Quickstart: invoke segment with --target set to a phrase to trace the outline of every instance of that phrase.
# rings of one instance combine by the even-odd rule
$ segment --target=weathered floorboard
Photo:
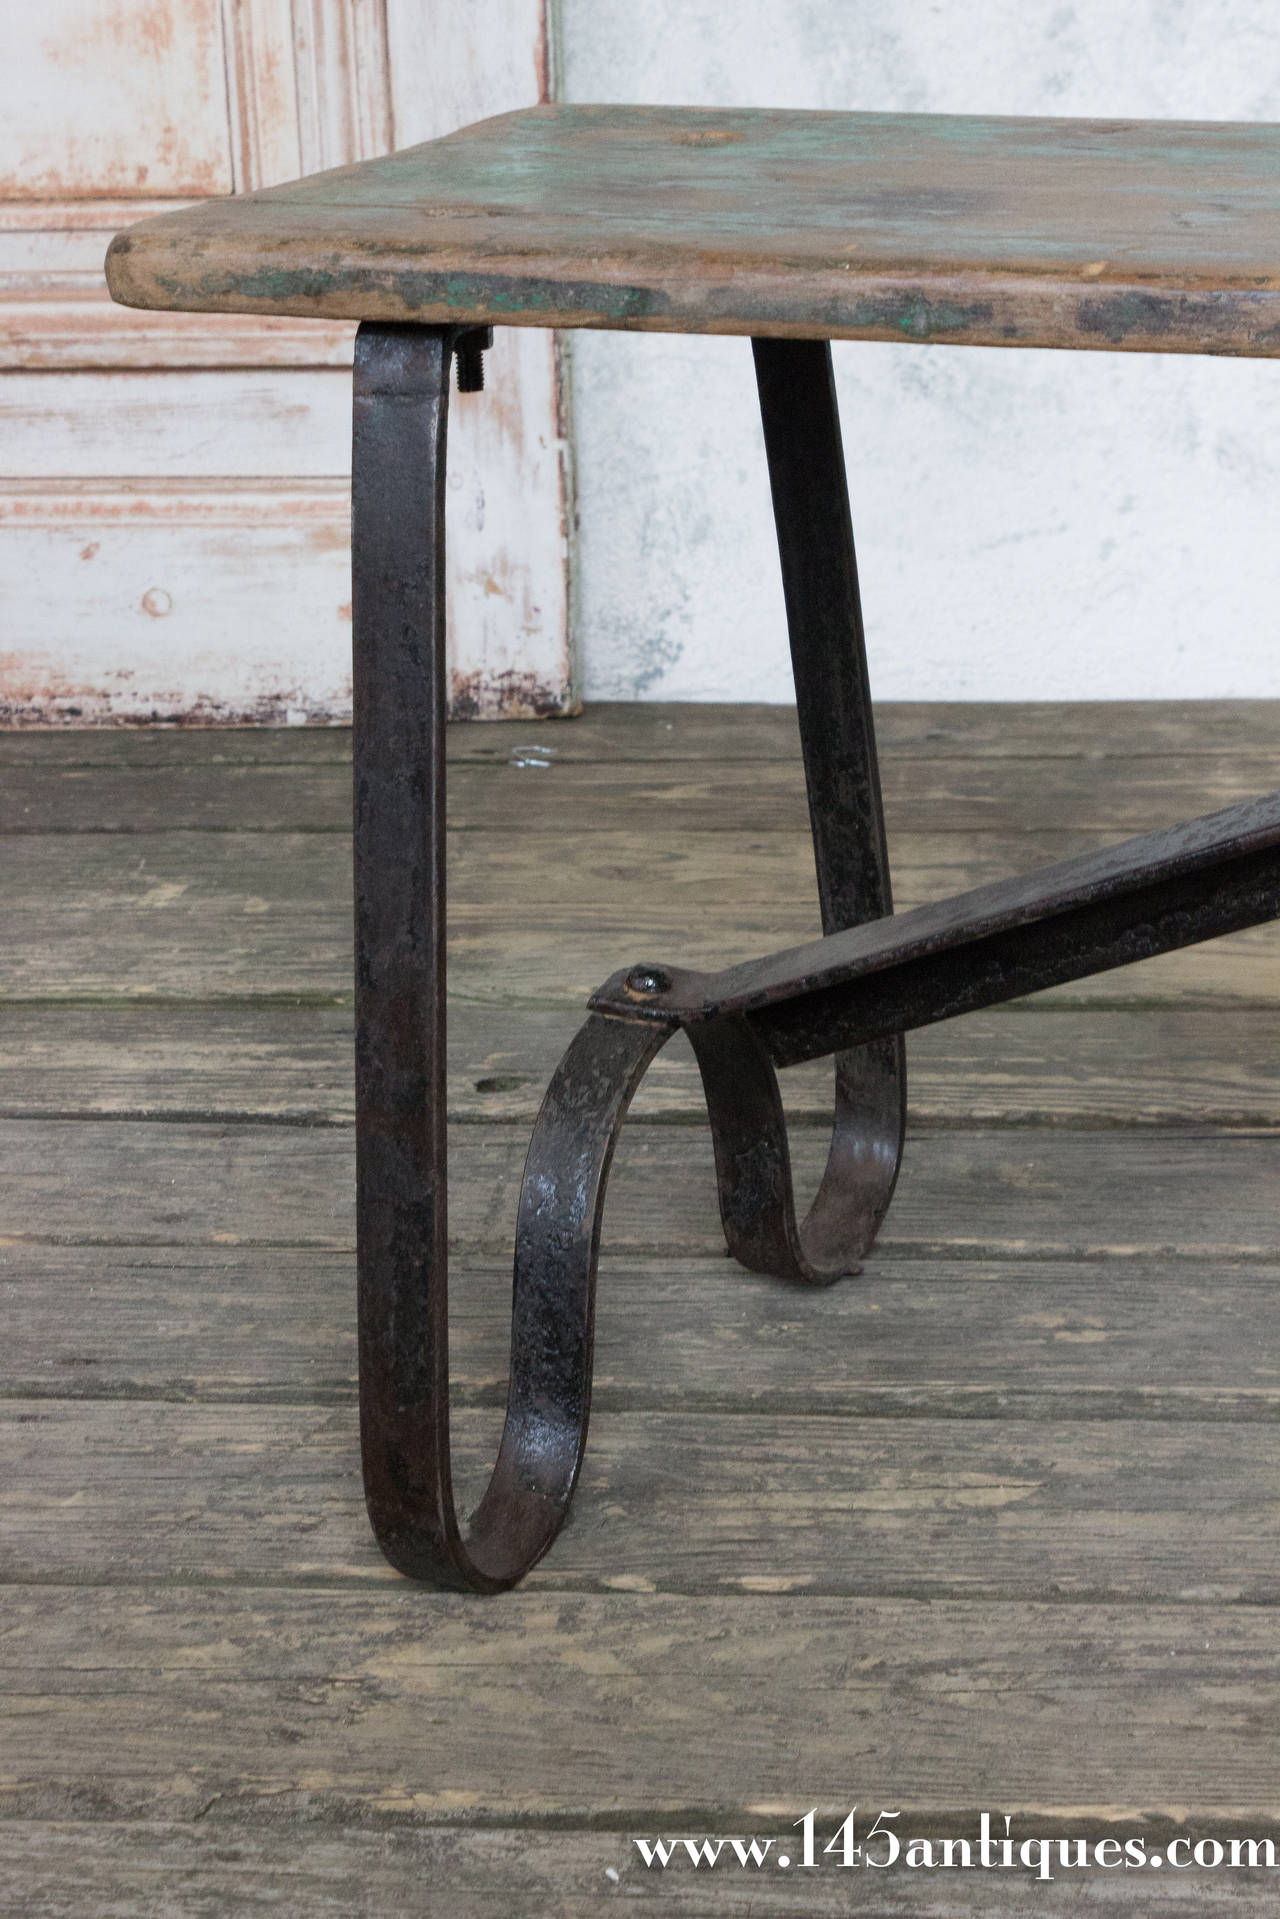
[[[99,835],[13,836],[6,844],[5,997],[351,997],[350,843],[329,834],[211,834],[176,832],[146,837]],[[480,1001],[526,998],[584,1001],[620,964],[648,956],[712,969],[813,937],[818,925],[808,837],[775,832],[739,842],[715,833],[655,847],[639,829],[542,843],[543,857],[531,861],[521,839],[495,834],[451,835],[450,991]],[[1280,931],[1265,925],[1055,990],[1041,1003],[1139,1005],[1171,1001],[1274,1003],[1280,971]],[[1117,836],[1065,831],[1018,835],[936,835],[895,844],[895,903],[904,908],[1108,843]]]
[[[593,1919],[613,1901],[686,1919],[717,1919],[743,1912],[797,1919],[795,1876],[773,1862],[796,1839],[785,1819],[767,1815],[743,1818],[732,1830],[747,1843],[755,1833],[770,1841],[766,1868],[739,1868],[728,1838],[714,1870],[691,1864],[679,1836],[699,1841],[707,1827],[697,1819],[669,1827],[634,1825],[641,1838],[676,1838],[678,1852],[666,1868],[645,1868],[631,1835],[602,1824],[589,1828],[521,1826],[470,1830],[444,1824],[373,1829],[304,1823],[237,1824],[232,1835],[214,1823],[0,1821],[0,1879],[24,1888],[23,1919],[83,1919],[85,1884],[92,1884],[95,1919],[155,1919],[158,1897],[183,1918],[366,1919],[371,1915],[432,1915],[446,1896],[451,1919],[548,1919]],[[1079,1914],[1086,1890],[1091,1915],[1132,1914],[1139,1909],[1130,1875],[1115,1870],[1063,1871],[1055,1855],[1055,1875],[1030,1887],[1026,1870],[909,1870],[858,1874],[856,1910],[875,1919],[1026,1919],[1029,1910],[1048,1919]],[[1179,1871],[1163,1876],[1158,1910],[1184,1919],[1208,1919],[1265,1908],[1275,1874],[1246,1867],[1225,1872]],[[804,1914],[819,1919],[851,1911],[850,1875],[829,1858],[803,1884]],[[1054,1823],[1033,1817],[1014,1827],[1015,1838],[1045,1834],[1056,1838]],[[1108,1827],[1092,1819],[1069,1830],[1106,1836]],[[1150,1848],[1162,1842],[1160,1821],[1144,1823]],[[933,1819],[927,1831],[936,1842],[954,1822]],[[972,1858],[978,1859],[976,1824],[968,1829]]]
[[[957,1420],[719,1414],[598,1411],[571,1522],[523,1590],[776,1591],[947,1599],[1206,1601],[1275,1605],[1280,1599],[1280,1517],[1274,1496],[1280,1444],[1278,1425],[1143,1422],[1119,1454],[1113,1421]],[[0,1582],[72,1584],[178,1582],[282,1585],[398,1582],[371,1538],[362,1502],[355,1408],[134,1405],[0,1401],[0,1446],[5,1462]],[[460,1488],[478,1497],[493,1455],[495,1418],[464,1411],[455,1424]]]
[[[849,1415],[1263,1421],[1280,1420],[1280,1264],[1225,1259],[1092,1261],[876,1258],[861,1277],[810,1293],[741,1271],[722,1257],[638,1258],[606,1251],[601,1277],[593,1405],[599,1410],[760,1412],[801,1416]],[[7,1334],[0,1355],[0,1396],[350,1405],[355,1397],[354,1263],[351,1253],[237,1247],[51,1246],[0,1243],[0,1285]],[[456,1403],[502,1407],[508,1366],[510,1262],[507,1249],[487,1260],[455,1260],[451,1304],[451,1369]]]
[[[1280,700],[1138,701],[1134,702],[1015,702],[988,704],[919,701],[876,703],[876,735],[888,770],[896,759],[960,755],[967,759],[1167,759],[1275,752],[1280,746]],[[784,760],[799,765],[800,747],[794,707],[762,704],[596,702],[569,723],[533,726],[521,721],[450,725],[445,739],[449,760],[500,763],[522,747],[561,762]],[[350,729],[343,726],[139,727],[14,731],[3,735],[3,761],[7,766],[117,768],[351,764]]]
[[[0,1803],[10,1817],[197,1819],[233,1832],[241,1820],[343,1822],[606,1816],[640,1830],[675,1813],[714,1825],[771,1804],[782,1823],[811,1805],[845,1814],[852,1803],[962,1814],[979,1808],[1144,1823],[1155,1815],[1273,1821],[1280,1803],[1280,1660],[1271,1608],[1211,1604],[1043,1604],[759,1594],[736,1596],[516,1593],[484,1605],[399,1584],[363,1591],[205,1587],[8,1587],[0,1600]]]
[[[1280,1258],[1280,1228],[1275,1207],[1276,1140],[1271,1133],[1027,1130],[926,1130],[915,1135],[876,1256],[1055,1258],[1159,1256]],[[233,1244],[350,1249],[354,1231],[354,1155],[348,1129],[167,1122],[2,1121],[0,1146],[9,1170],[0,1198],[0,1234],[15,1240],[182,1246]],[[624,1132],[611,1181],[604,1242],[607,1253],[706,1254],[722,1250],[709,1139],[702,1128],[638,1124]],[[515,1204],[528,1139],[521,1126],[458,1128],[451,1158],[462,1175],[451,1186],[451,1233],[459,1247],[507,1256],[513,1239]],[[793,1157],[801,1189],[815,1184],[826,1156],[826,1134],[815,1127],[795,1130]]]
[[[654,839],[677,841],[695,819],[697,834],[806,833],[808,818],[802,772],[794,760],[666,762],[564,761],[522,739],[504,761],[454,760],[448,783],[448,822],[455,832],[500,831],[524,838],[613,832],[630,813]],[[1270,791],[1276,778],[1276,756],[1252,752],[1178,759],[1098,757],[1082,782],[1078,760],[1050,757],[993,763],[957,756],[887,759],[884,776],[885,814],[890,835],[1056,832],[1068,816],[1074,829],[1122,838]],[[143,837],[176,830],[350,833],[351,770],[343,764],[212,763],[192,766],[44,768],[7,762],[0,766],[0,834],[117,833]]]
[[[622,1140],[604,1233],[592,1440],[575,1519],[525,1591],[491,1605],[414,1591],[383,1568],[362,1519],[355,1440],[347,733],[218,730],[6,735],[0,742],[7,885],[0,1029],[0,1713],[0,1900],[37,1919],[148,1915],[587,1913],[614,1896],[692,1914],[799,1911],[794,1874],[640,1866],[633,1835],[760,1832],[780,1844],[805,1808],[907,1807],[922,1834],[974,1831],[978,1809],[1014,1815],[1016,1832],[1276,1833],[1276,1435],[1280,1425],[1280,1251],[1274,1194],[1280,1099],[1280,934],[1270,928],[912,1036],[913,1136],[885,1238],[860,1279],[806,1292],[741,1272],[722,1255],[702,1097],[683,1041],[660,1056]],[[712,965],[812,935],[817,923],[793,715],[777,708],[598,708],[571,726],[452,728],[452,1351],[461,1496],[477,1491],[502,1416],[515,1193],[532,1110],[591,988],[625,959],[682,955]],[[914,903],[1275,784],[1279,703],[881,710],[899,903]],[[951,1873],[806,1874],[802,1910],[923,1915],[1272,1911],[1275,1874]],[[801,1185],[815,1181],[825,1144],[826,1068],[785,1074]]]
[[[1280,1125],[1280,1006],[1216,1009],[1178,1004],[1140,1011],[1027,1005],[991,1010],[913,1033],[908,1042],[910,1115],[916,1124],[979,1123],[1106,1126],[1195,1124]],[[291,1122],[348,1123],[353,1119],[353,1019],[345,1006],[232,1001],[217,1004],[135,1002],[57,1005],[0,1001],[0,1118],[119,1116],[272,1119]],[[482,1005],[458,999],[450,1008],[449,1108],[452,1118],[532,1123],[553,1068],[580,1022],[581,1010],[569,1002],[497,1001]],[[691,1048],[678,1036],[653,1063],[632,1110],[637,1117],[703,1119],[706,1105]],[[821,1062],[787,1070],[781,1081],[790,1113],[813,1123],[828,1118],[831,1104],[831,1065]]]

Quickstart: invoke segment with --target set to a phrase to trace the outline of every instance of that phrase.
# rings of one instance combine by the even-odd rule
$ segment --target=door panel
[[[169,719],[343,719],[349,711],[349,373],[353,328],[324,322],[128,312],[108,302],[100,266],[109,235],[126,222],[208,194],[250,188],[387,150],[544,97],[548,83],[544,0],[494,0],[483,9],[418,0],[43,0],[6,26],[9,56],[0,83],[0,309],[0,724]],[[497,337],[485,393],[457,398],[451,429],[449,600],[451,667],[460,710],[490,716],[566,710],[575,699],[567,594],[568,464],[563,434],[559,359],[553,335],[512,330]]]

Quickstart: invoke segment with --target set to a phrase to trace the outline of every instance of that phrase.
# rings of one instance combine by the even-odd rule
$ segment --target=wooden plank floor
[[[622,1141],[606,1225],[593,1442],[572,1526],[520,1592],[488,1601],[429,1594],[394,1577],[371,1544],[360,1501],[354,1381],[348,735],[340,731],[0,735],[0,821],[6,868],[0,999],[0,1446],[0,1912],[26,1915],[581,1915],[621,1900],[690,1914],[1273,1913],[1277,1874],[1242,1869],[862,1872],[738,1868],[645,1870],[635,1837],[772,1837],[776,1856],[810,1806],[830,1833],[853,1805],[939,1843],[1011,1814],[1015,1838],[1280,1839],[1280,1208],[1280,929],[1261,929],[912,1037],[909,1154],[882,1243],[863,1277],[810,1297],[738,1271],[720,1251],[705,1123],[690,1052],[677,1042],[657,1062]],[[619,964],[649,957],[715,965],[809,935],[816,919],[793,715],[775,709],[604,707],[563,726],[457,728],[452,735],[451,1111],[458,1451],[464,1492],[479,1487],[501,1418],[510,1240],[523,1150],[540,1091],[593,986]],[[880,720],[896,892],[905,905],[1270,788],[1280,756],[1280,703],[1194,707],[888,707]],[[788,1075],[801,1177],[818,1177],[827,1073]]]

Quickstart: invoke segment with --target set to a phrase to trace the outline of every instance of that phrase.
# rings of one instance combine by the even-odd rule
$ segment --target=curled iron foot
[[[831,354],[829,342],[760,339],[753,350],[776,527],[824,934],[890,915],[892,899],[852,526]],[[900,1036],[838,1052],[835,1061],[835,1120],[827,1167],[805,1224],[796,1226],[784,1122],[769,1057],[745,1034],[732,1043],[727,1032],[695,1041],[708,1098],[726,1235],[731,1252],[750,1268],[809,1283],[824,1283],[859,1269],[890,1204],[901,1154],[905,1123],[905,1054]],[[775,1174],[762,1187],[740,1175],[741,1149],[751,1145],[739,1109],[749,1096],[755,1123],[767,1128]]]
[[[590,1001],[593,1009],[676,1019],[687,1033],[700,1069],[714,1146],[721,1217],[728,1252],[748,1269],[813,1286],[858,1273],[887,1212],[897,1180],[905,1123],[905,1042],[900,1032],[835,1050],[835,1117],[826,1167],[804,1223],[797,1220],[787,1126],[772,1054],[751,1021],[743,1016],[688,1017],[701,998],[702,977],[681,968],[645,963],[614,975]]]
[[[724,1019],[687,1027],[701,1072],[714,1145],[721,1217],[728,1251],[748,1269],[807,1284],[824,1285],[858,1272],[887,1210],[898,1174],[905,1084],[900,1035],[837,1056],[835,1122],[827,1164],[817,1193],[804,1223],[797,1221],[786,1122],[774,1066],[767,1049],[746,1019]]]
[[[638,976],[619,1007],[596,1007],[554,1076],[531,1145],[519,1207],[509,1413],[489,1488],[466,1529],[454,1508],[449,1451],[447,1301],[445,720],[449,693],[445,623],[444,520],[450,366],[457,357],[462,392],[478,389],[484,337],[477,330],[366,322],[356,340],[353,433],[353,627],[357,1232],[359,1283],[361,1426],[367,1499],[375,1533],[392,1564],[410,1576],[488,1592],[513,1585],[545,1552],[563,1523],[580,1466],[589,1410],[595,1271],[604,1185],[618,1129],[642,1073],[682,1018],[645,1003],[667,975]],[[828,348],[811,342],[764,342],[757,351],[825,931],[887,914],[891,906],[849,518]],[[771,1066],[752,1031],[699,1036],[731,1249],[750,1266],[818,1282],[855,1267],[889,1201],[901,1132],[900,1051],[878,1034],[837,1061],[837,1121],[828,1173],[806,1226],[796,1229],[782,1114]]]
[[[514,1585],[547,1551],[565,1521],[582,1461],[590,1409],[596,1273],[606,1179],[621,1124],[645,1070],[675,1028],[591,1015],[568,1049],[549,1085],[531,1140],[521,1189],[516,1240],[508,1407],[498,1456],[488,1487],[465,1529],[454,1506],[450,1463],[446,1261],[442,1253],[421,1273],[421,1312],[396,1314],[368,1289],[361,1299],[362,1442],[369,1513],[382,1550],[399,1572],[437,1584],[494,1593]]]

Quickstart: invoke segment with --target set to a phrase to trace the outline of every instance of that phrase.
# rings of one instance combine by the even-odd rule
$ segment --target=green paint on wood
[[[1280,129],[1275,126],[566,105],[502,115],[414,149],[235,200],[210,202],[136,226],[107,260],[116,297],[140,306],[703,332],[789,331],[838,336],[1280,355]]]
[[[417,303],[423,306],[441,304],[470,314],[482,309],[497,321],[524,313],[591,314],[616,323],[660,313],[669,305],[658,293],[642,287],[518,278],[514,275],[472,274],[450,276],[445,279],[421,275],[421,295]]]

